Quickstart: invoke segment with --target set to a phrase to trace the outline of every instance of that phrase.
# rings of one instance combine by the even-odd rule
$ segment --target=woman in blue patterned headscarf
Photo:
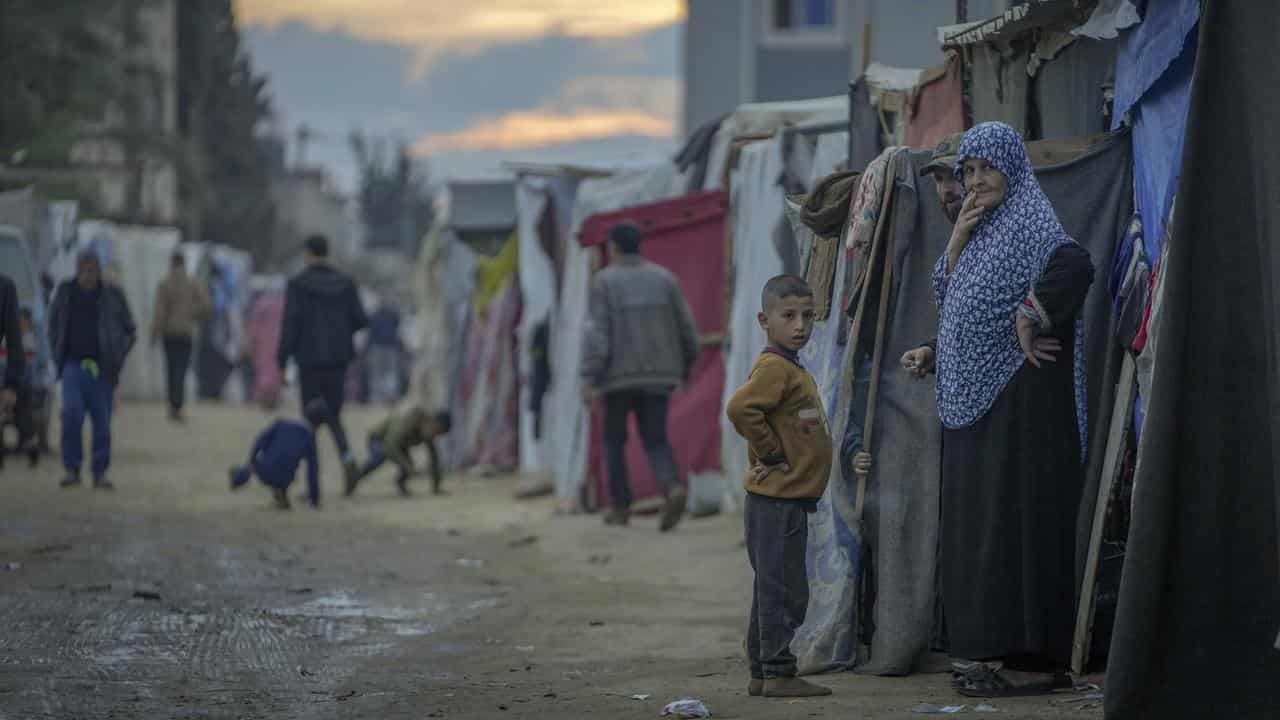
[[[919,376],[936,364],[938,412],[944,428],[941,566],[943,603],[951,656],[976,661],[1001,661],[1003,670],[982,662],[956,682],[963,694],[987,697],[1044,692],[1066,681],[1074,620],[1074,525],[1083,477],[1084,399],[1082,339],[1079,312],[1094,276],[1088,253],[1067,235],[1035,177],[1020,135],[1004,123],[981,123],[967,132],[959,147],[955,171],[965,190],[964,205],[947,250],[935,268],[934,282],[940,315],[937,345],[908,353],[903,362]]]

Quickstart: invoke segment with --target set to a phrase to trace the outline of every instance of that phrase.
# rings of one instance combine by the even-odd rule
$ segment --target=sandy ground
[[[718,718],[908,718],[919,704],[975,704],[952,694],[945,674],[886,679],[843,673],[818,678],[836,690],[830,699],[785,701],[748,698],[741,634],[748,602],[749,569],[739,544],[740,518],[728,516],[689,522],[670,535],[657,534],[655,520],[639,519],[630,529],[605,528],[596,516],[555,516],[551,501],[511,501],[515,478],[449,477],[447,497],[397,498],[388,473],[373,478],[353,501],[339,498],[340,480],[327,436],[322,439],[324,509],[277,512],[260,486],[229,493],[225,469],[241,459],[266,416],[243,407],[197,406],[187,426],[170,426],[160,405],[124,405],[116,419],[115,492],[58,489],[59,463],[50,457],[34,472],[14,458],[0,475],[0,720],[35,718],[656,718],[665,702],[684,697],[702,698]],[[1100,717],[1100,711],[1064,697],[993,701],[999,718]],[[355,411],[348,420],[355,438],[376,418],[370,411]]]

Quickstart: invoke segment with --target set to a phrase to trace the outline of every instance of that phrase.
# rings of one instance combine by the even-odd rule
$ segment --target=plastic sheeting
[[[1117,58],[1113,129],[1119,128],[1127,112],[1133,128],[1134,175],[1136,204],[1144,225],[1145,251],[1153,261],[1158,260],[1164,240],[1164,232],[1180,167],[1193,72],[1195,67],[1197,27],[1200,13],[1200,0],[1171,0],[1167,2],[1149,4],[1144,22],[1123,34]]]
[[[921,80],[924,84],[914,89],[908,99],[907,119],[904,136],[905,143],[912,148],[933,149],[944,137],[964,130],[963,85],[960,60],[958,54],[949,54],[946,64],[931,71]]]
[[[784,262],[774,240],[784,223],[784,191],[777,183],[783,167],[782,140],[777,137],[744,147],[731,183],[730,220],[733,236],[731,264],[732,289],[724,349],[725,384],[721,407],[725,405],[733,392],[745,381],[758,354],[766,340],[757,322],[760,290],[770,278],[784,272]],[[726,505],[732,507],[740,503],[747,462],[747,451],[745,442],[722,412],[720,416],[722,465],[724,470]],[[820,135],[813,154],[808,186],[830,173],[846,158],[848,133]]]
[[[645,228],[646,237],[640,251],[648,259],[672,271],[693,314],[700,336],[722,333],[725,321],[724,260],[724,193],[707,192],[591,217],[581,232],[581,243],[603,249],[609,228],[619,222],[633,222]],[[721,468],[719,418],[721,414],[724,373],[719,346],[704,345],[686,383],[671,395],[667,428],[680,478],[687,478],[696,473],[718,472]],[[626,452],[630,484],[636,501],[660,495],[632,417]],[[603,448],[603,417],[597,412],[593,426],[589,465],[600,497],[609,495]]]
[[[536,417],[530,408],[531,392],[529,380],[533,372],[532,346],[534,329],[540,324],[550,320],[556,297],[556,278],[552,261],[544,249],[539,232],[542,218],[551,206],[545,181],[532,177],[521,177],[516,186],[517,233],[519,247],[518,275],[523,307],[519,331],[519,351],[518,364],[520,380],[519,425],[520,471],[527,475],[544,474],[549,468],[547,462],[549,450],[546,446],[550,434],[544,432],[540,439],[535,431]]]
[[[518,466],[518,399],[515,331],[520,311],[520,294],[516,275],[513,267],[494,299],[483,309],[475,309],[467,336],[465,360],[458,375],[456,396],[453,404],[454,428],[452,433],[455,451],[455,467],[509,470]]]
[[[818,116],[847,115],[849,102],[844,95],[832,97],[798,101],[750,104],[743,105],[722,122],[713,142],[703,189],[711,190],[720,188],[730,156],[732,143],[735,138],[747,135],[772,133],[784,126],[801,124]]]
[[[550,433],[551,465],[555,473],[556,496],[562,500],[577,502],[586,477],[588,417],[581,395],[582,386],[579,371],[591,266],[590,251],[574,240],[565,244],[564,272],[558,309],[551,335],[552,373],[552,388],[545,402],[544,411],[550,420],[546,429]],[[595,214],[679,195],[683,189],[682,182],[674,164],[665,163],[649,170],[622,173],[611,177],[587,180],[580,184],[575,197],[571,237],[576,239],[585,220]]]
[[[431,409],[453,409],[458,377],[466,353],[477,262],[476,254],[451,233],[436,228],[426,238],[415,271],[413,290],[418,311],[414,320],[416,334],[422,339],[423,347],[414,367],[411,395],[417,403]],[[451,467],[455,458],[455,433],[449,433],[438,445],[444,464]]]

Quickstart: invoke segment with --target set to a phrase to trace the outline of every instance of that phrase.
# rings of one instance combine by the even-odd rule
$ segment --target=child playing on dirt
[[[305,406],[306,423],[279,418],[258,435],[250,452],[248,465],[231,467],[229,472],[232,490],[244,487],[256,473],[263,484],[271,488],[275,505],[282,510],[291,509],[287,491],[294,480],[299,464],[305,459],[307,467],[308,501],[317,510],[320,505],[316,443],[312,428],[320,426],[327,418],[327,407],[323,399],[316,398]]]
[[[396,485],[401,495],[407,497],[411,495],[407,484],[410,477],[418,475],[410,452],[416,445],[425,445],[429,458],[433,494],[442,495],[438,454],[434,442],[435,438],[445,434],[451,429],[451,415],[447,412],[429,413],[421,407],[415,406],[402,413],[392,413],[370,431],[368,438],[369,459],[353,480],[347,485],[346,496],[353,495],[359,482],[390,460],[397,468]]]
[[[16,393],[18,401],[6,411],[0,408],[0,468],[3,468],[9,448],[6,436],[7,428],[13,428],[16,432],[16,443],[13,449],[26,453],[31,468],[37,467],[40,459],[39,439],[34,432],[33,395],[36,390],[36,379],[43,370],[43,366],[37,362],[36,343],[33,314],[30,308],[22,307],[19,312],[19,324],[25,361],[23,375]]]
[[[754,572],[753,599],[747,641],[751,678],[748,691],[751,696],[780,697],[805,697],[829,695],[831,690],[797,678],[797,662],[789,646],[805,617],[809,595],[806,569],[807,517],[825,491],[832,463],[833,445],[816,382],[800,364],[798,354],[811,338],[815,314],[813,292],[803,279],[783,274],[765,283],[758,320],[769,341],[744,384],[735,392],[726,409],[729,418],[748,444],[750,465],[744,482],[747,492],[744,510],[747,552]]]

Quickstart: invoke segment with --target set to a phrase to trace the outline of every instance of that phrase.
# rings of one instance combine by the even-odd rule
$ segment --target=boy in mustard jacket
[[[802,278],[782,274],[765,284],[759,321],[769,343],[756,362],[745,384],[737,390],[727,406],[728,417],[748,443],[750,464],[745,481],[747,493],[744,509],[747,551],[755,575],[747,647],[751,669],[749,695],[771,697],[804,697],[829,695],[831,690],[797,678],[797,663],[789,645],[805,617],[809,596],[806,568],[807,514],[816,510],[817,500],[823,495],[831,469],[833,446],[816,381],[800,364],[798,354],[811,338],[815,314],[813,292]]]

